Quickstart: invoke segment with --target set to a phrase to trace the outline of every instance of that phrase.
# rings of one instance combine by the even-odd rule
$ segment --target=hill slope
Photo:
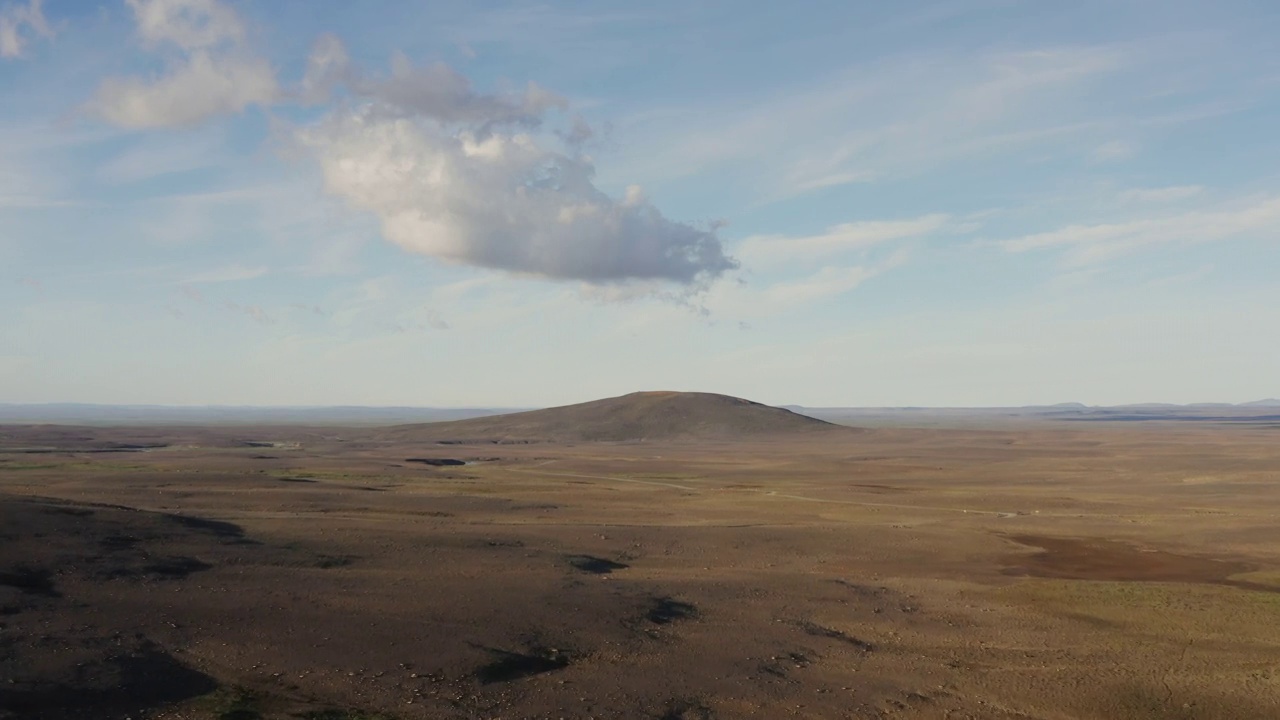
[[[457,421],[402,426],[395,429],[396,435],[439,440],[560,441],[620,441],[730,438],[749,436],[788,435],[848,429],[782,409],[720,394],[680,392],[640,392],[618,397],[553,408]]]

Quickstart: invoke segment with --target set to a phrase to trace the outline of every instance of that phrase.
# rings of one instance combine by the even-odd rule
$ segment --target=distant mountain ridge
[[[135,404],[121,405],[80,403],[0,403],[0,424],[107,425],[285,425],[392,426],[416,423],[436,423],[526,412],[537,408],[477,408],[398,406],[242,406],[220,405],[194,406]],[[842,421],[871,413],[929,413],[990,415],[995,414],[1044,415],[1115,411],[1169,412],[1185,409],[1200,412],[1218,409],[1239,412],[1280,407],[1280,398],[1267,398],[1243,403],[1197,403],[1184,405],[1169,403],[1141,403],[1111,406],[1091,406],[1076,402],[1034,406],[950,408],[922,407],[874,407],[785,405],[775,408],[818,419]]]
[[[194,406],[134,405],[109,405],[74,403],[22,404],[0,404],[0,423],[17,424],[102,425],[325,425],[393,425],[416,422],[432,422],[464,419],[516,411],[518,409],[361,406]]]

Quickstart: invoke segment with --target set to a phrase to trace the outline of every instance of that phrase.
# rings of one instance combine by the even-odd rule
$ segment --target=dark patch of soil
[[[245,540],[239,527],[225,522],[97,504],[90,507],[65,501],[0,494],[0,526],[11,531],[11,539],[0,543],[0,612],[6,616],[0,639],[0,718],[7,720],[113,720],[147,717],[153,708],[207,694],[218,687],[213,679],[186,665],[148,638],[157,629],[167,635],[184,632],[161,600],[152,599],[156,612],[138,611],[139,597],[183,591],[184,578],[227,560],[252,562],[239,545]],[[273,560],[290,553],[261,546],[253,551],[258,562]],[[158,579],[173,584],[161,591],[153,587]]]
[[[46,510],[46,513],[67,515],[80,518],[92,516],[96,512],[90,508],[76,507],[51,507]]]
[[[309,484],[314,484],[318,482],[317,480],[303,477],[280,477],[276,479],[281,482]]]
[[[629,565],[598,557],[586,555],[571,555],[566,557],[567,562],[573,567],[584,572],[595,574],[609,574],[616,570],[627,569]]]
[[[666,710],[659,716],[659,720],[713,720],[714,715],[710,708],[699,701],[686,699],[674,699],[667,702]]]
[[[121,535],[112,535],[104,537],[99,541],[99,545],[104,549],[109,551],[124,550],[135,547],[138,543],[142,542],[142,538],[136,536],[120,534]]]
[[[459,466],[466,465],[466,462],[462,460],[449,458],[406,458],[404,462],[417,463],[432,466]]]
[[[305,712],[298,716],[304,720],[395,720],[392,716],[380,713],[372,713],[355,710],[326,709],[322,710]]]
[[[669,624],[681,620],[696,618],[698,614],[697,608],[692,604],[666,597],[655,599],[645,617],[652,623],[662,625]]]
[[[872,643],[857,638],[835,629],[826,627],[810,621],[801,621],[796,625],[808,635],[833,639],[853,646],[865,652],[870,652],[875,649]]]
[[[19,563],[6,570],[0,570],[0,585],[11,587],[28,594],[52,598],[61,597],[54,585],[51,572],[46,568],[34,566],[24,563]]]
[[[877,615],[887,610],[909,615],[919,612],[919,606],[913,602],[915,596],[905,595],[887,587],[862,584],[842,579],[833,579],[832,582],[851,591],[862,601],[872,605],[874,611]]]
[[[512,681],[531,676],[559,670],[569,666],[570,660],[567,655],[556,649],[535,648],[523,653],[494,649],[488,649],[495,657],[493,661],[475,670],[475,677],[483,684],[489,684]]]
[[[372,713],[355,710],[326,709],[315,711],[309,711],[297,716],[305,720],[395,720],[392,716],[380,713]]]
[[[78,663],[70,677],[54,682],[44,678],[25,677],[21,672],[0,687],[0,707],[25,720],[78,720],[84,718],[122,718],[139,715],[146,709],[203,695],[216,690],[217,684],[211,677],[185,666],[157,646],[145,641],[125,653],[115,648],[96,648],[96,656]]]
[[[193,516],[174,514],[164,516],[184,527],[210,533],[220,538],[235,539],[241,539],[245,536],[243,529],[238,525],[228,522]]]
[[[1018,555],[1015,564],[1005,569],[1005,574],[1060,579],[1135,582],[1176,582],[1223,585],[1270,592],[1280,592],[1279,588],[1229,578],[1233,575],[1257,569],[1247,563],[1177,554],[1161,550],[1141,548],[1121,542],[1103,539],[1051,537],[1030,535],[1010,535],[1006,539],[1040,550],[1030,556]]]
[[[358,558],[351,555],[325,555],[323,554],[316,557],[312,565],[317,568],[328,569],[348,566]]]
[[[162,576],[168,578],[184,578],[193,573],[210,569],[214,566],[195,558],[177,556],[157,559],[145,565],[143,571],[149,574]]]

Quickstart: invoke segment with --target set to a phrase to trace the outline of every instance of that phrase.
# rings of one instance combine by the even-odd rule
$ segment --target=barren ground
[[[1205,424],[1041,424],[1009,429],[897,429],[752,442],[513,444],[383,441],[378,431],[323,428],[0,428],[0,719],[183,718],[194,720],[433,718],[1198,718],[1280,718],[1280,428]]]

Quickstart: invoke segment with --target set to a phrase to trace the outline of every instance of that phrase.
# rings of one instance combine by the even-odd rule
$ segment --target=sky
[[[1029,0],[522,2],[363,0],[0,0],[0,401],[247,405],[546,406],[654,389],[707,391],[808,406],[997,406],[1058,403],[1241,402],[1280,395],[1280,4],[1270,0]]]

